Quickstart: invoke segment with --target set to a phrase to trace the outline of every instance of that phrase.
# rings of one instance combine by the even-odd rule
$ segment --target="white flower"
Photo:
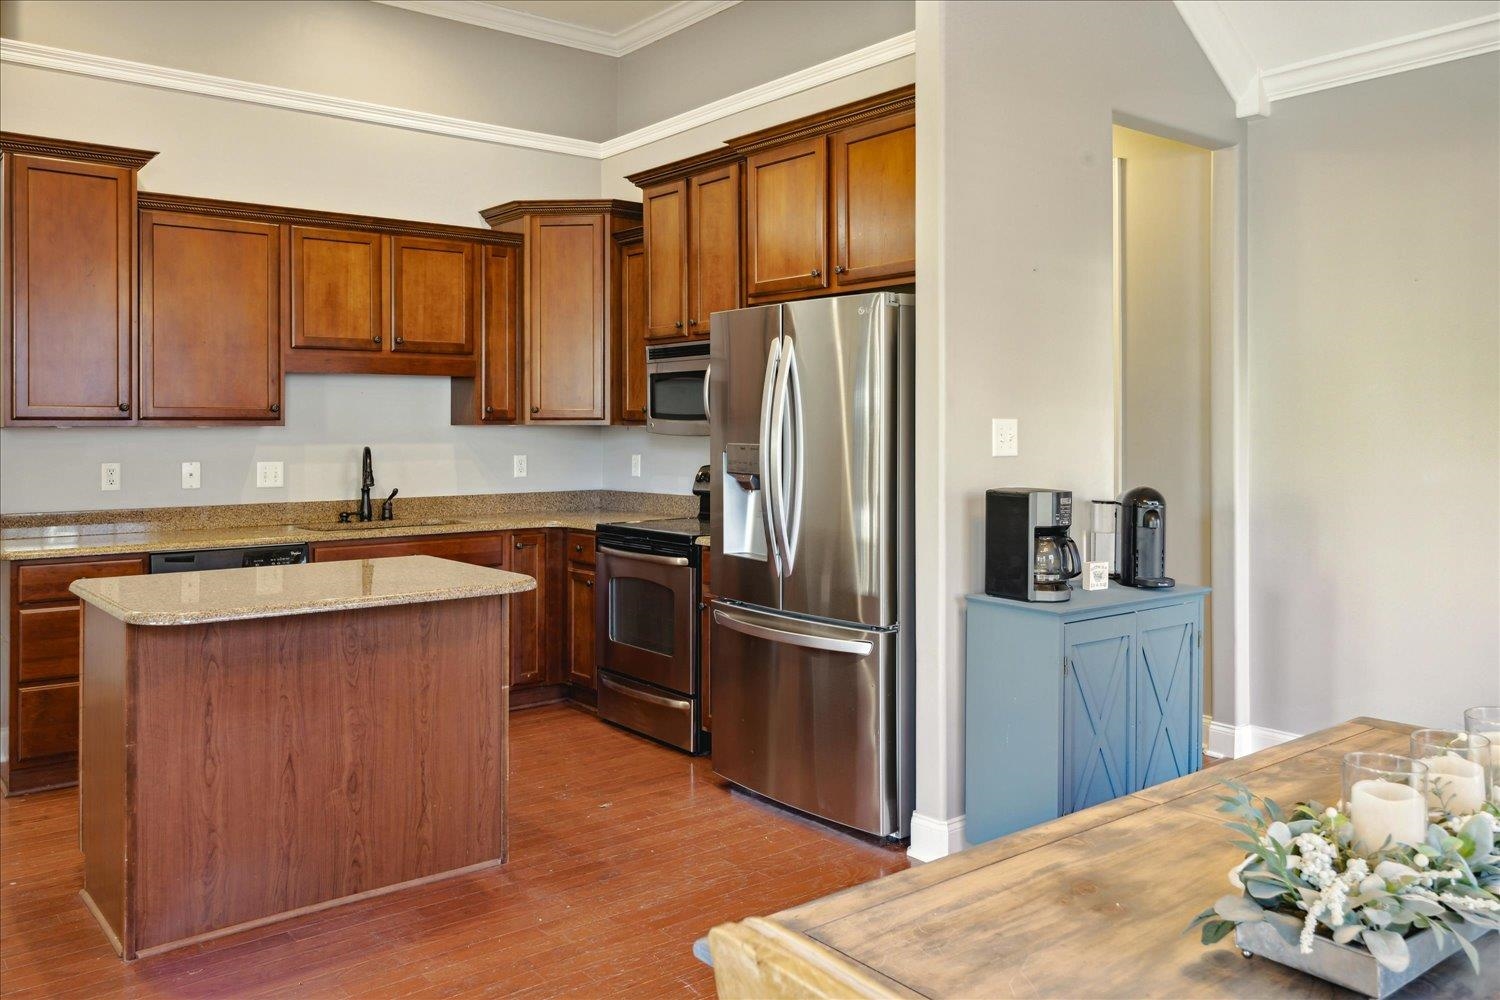
[[[1309,907],[1299,939],[1299,951],[1303,954],[1311,954],[1313,949],[1313,942],[1319,917],[1324,907],[1324,902],[1320,898]]]
[[[1326,808],[1324,814],[1327,818],[1331,819],[1335,817],[1339,814],[1337,808],[1331,806]]]
[[[1500,913],[1500,901],[1483,899],[1445,892],[1437,894],[1437,899],[1451,908],[1460,911]]]
[[[1429,864],[1429,860],[1424,854],[1418,853],[1414,857],[1413,864],[1419,869],[1425,869]]]

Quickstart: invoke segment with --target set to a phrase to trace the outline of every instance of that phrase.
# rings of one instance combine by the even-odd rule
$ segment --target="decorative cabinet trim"
[[[868,121],[903,112],[914,112],[916,106],[915,85],[908,85],[873,97],[728,140],[727,145],[739,154],[746,154],[796,141],[826,135]]]
[[[644,227],[637,226],[631,228],[619,230],[614,233],[612,238],[618,246],[624,247],[643,242],[644,238]]]
[[[625,178],[637,187],[646,188],[665,181],[681,178],[743,159],[742,152],[728,148],[720,148],[629,175]]]
[[[607,214],[629,219],[639,220],[642,216],[642,203],[615,199],[548,199],[544,200],[517,200],[503,203],[481,211],[481,215],[489,226],[496,230],[506,224],[516,222],[529,215],[574,215]]]
[[[15,153],[41,157],[106,164],[138,170],[156,156],[157,152],[93,143],[37,136],[12,132],[0,131],[0,152]]]

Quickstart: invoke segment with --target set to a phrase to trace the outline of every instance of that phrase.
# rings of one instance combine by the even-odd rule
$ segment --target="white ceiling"
[[[1196,0],[1177,0],[1176,6],[1236,102],[1240,117],[1268,114],[1276,100],[1500,49],[1500,0]]]
[[[374,0],[379,3],[616,57],[626,54],[738,3],[740,0]]]

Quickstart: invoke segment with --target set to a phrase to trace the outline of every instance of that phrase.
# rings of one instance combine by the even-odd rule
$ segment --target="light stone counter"
[[[178,626],[504,595],[533,590],[537,584],[532,577],[428,556],[407,556],[376,559],[81,580],[71,583],[70,590],[86,602],[129,625]]]

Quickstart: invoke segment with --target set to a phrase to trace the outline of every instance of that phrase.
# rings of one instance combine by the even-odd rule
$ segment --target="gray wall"
[[[747,0],[619,59],[617,127],[622,134],[830,59],[913,30],[915,5],[909,0],[860,0]]]
[[[919,173],[928,192],[918,210],[937,252],[919,255],[919,412],[918,439],[918,814],[939,821],[962,815],[963,594],[982,590],[983,494],[988,487],[1016,485],[1070,488],[1080,501],[1110,494],[1113,475],[1113,401],[1111,142],[1112,118],[1212,146],[1236,143],[1244,131],[1220,82],[1170,2],[1120,4],[949,3],[937,6],[932,30],[919,10]],[[990,458],[990,418],[1015,416],[1020,422],[1020,456]]]
[[[1278,102],[1271,117],[1251,123],[1249,184],[1252,714],[1256,725],[1302,733],[1361,713],[1434,726],[1456,726],[1466,706],[1500,702],[1500,285],[1500,56],[1490,54]]]

